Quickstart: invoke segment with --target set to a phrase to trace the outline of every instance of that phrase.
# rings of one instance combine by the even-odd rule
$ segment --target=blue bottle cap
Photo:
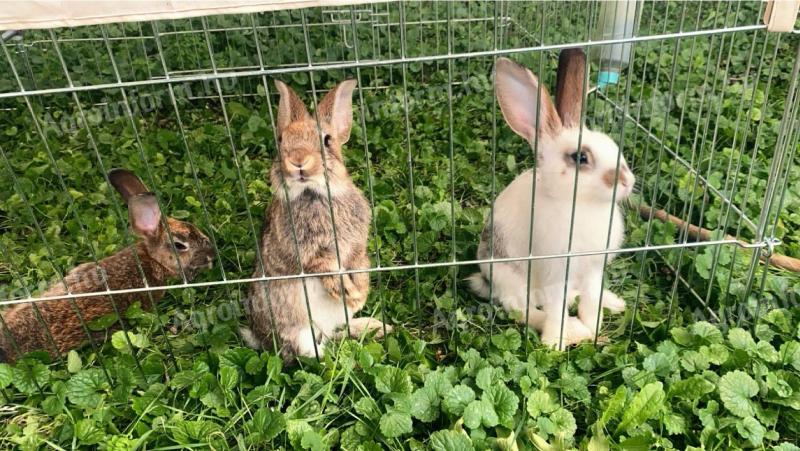
[[[597,87],[601,89],[608,85],[613,85],[618,83],[620,75],[619,72],[613,71],[600,71],[598,74]]]

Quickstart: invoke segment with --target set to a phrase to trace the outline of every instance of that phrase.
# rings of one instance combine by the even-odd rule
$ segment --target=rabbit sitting
[[[562,50],[557,85],[557,106],[553,104],[547,90],[531,71],[505,58],[497,59],[495,67],[496,93],[504,118],[513,131],[527,140],[537,152],[536,170],[524,172],[499,194],[495,202],[493,223],[488,221],[478,249],[478,259],[489,258],[491,248],[495,258],[525,257],[529,255],[538,256],[619,249],[624,239],[624,223],[618,202],[628,197],[633,190],[635,179],[614,141],[605,134],[580,126],[585,58],[581,50]],[[570,257],[568,269],[566,257],[532,260],[529,281],[526,261],[494,263],[490,281],[490,264],[480,264],[480,272],[468,278],[473,291],[484,297],[491,295],[508,311],[526,311],[529,292],[532,304],[527,323],[540,331],[543,343],[560,348],[595,338],[602,319],[599,302],[612,312],[622,312],[626,304],[612,292],[602,289],[604,255]],[[577,294],[580,299],[577,318],[569,316],[568,307]],[[535,192],[533,205],[530,200],[535,177]],[[572,226],[571,244],[569,233]]]
[[[138,177],[126,169],[113,169],[108,175],[109,181],[126,201],[132,230],[142,240],[97,263],[84,263],[71,270],[62,280],[52,284],[41,296],[45,297],[140,288],[148,286],[163,286],[168,279],[178,277],[182,273],[190,281],[200,269],[212,267],[215,251],[208,238],[194,225],[171,218],[166,219],[169,235],[163,227],[161,213],[155,195],[150,193]],[[55,356],[77,348],[92,338],[82,324],[116,312],[112,300],[121,314],[135,301],[141,301],[144,307],[150,306],[150,297],[144,292],[50,300],[32,303],[16,304],[2,313],[5,328],[0,333],[0,360],[13,362],[23,354],[36,350],[44,350]],[[153,302],[163,297],[163,291],[151,292]]]
[[[270,176],[274,196],[266,211],[261,238],[261,258],[265,272],[257,266],[254,277],[291,275],[338,271],[337,248],[342,269],[367,269],[371,265],[366,251],[371,214],[370,207],[364,195],[352,182],[345,167],[341,146],[349,140],[352,121],[352,93],[356,84],[354,80],[346,80],[330,90],[319,104],[315,116],[310,115],[299,97],[284,83],[275,81],[280,97],[277,121],[279,150],[273,163]],[[288,362],[296,356],[320,356],[324,350],[324,343],[349,322],[351,336],[357,336],[371,329],[383,333],[383,322],[373,318],[352,318],[363,307],[369,291],[369,273],[361,272],[351,274],[275,280],[252,284],[246,308],[251,326],[240,330],[244,339],[253,348],[273,347],[273,333],[281,353]],[[335,220],[335,237],[331,216],[331,209]]]

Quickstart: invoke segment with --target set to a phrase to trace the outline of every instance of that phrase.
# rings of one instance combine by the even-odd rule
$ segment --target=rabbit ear
[[[109,180],[114,187],[122,196],[126,202],[126,203],[134,196],[148,192],[148,190],[141,180],[131,171],[124,169],[112,169],[108,175]]]
[[[143,238],[150,239],[156,238],[160,236],[162,227],[161,222],[161,212],[155,195],[151,193],[145,193],[131,197],[128,202],[129,220],[132,228],[135,234]]]
[[[560,52],[556,88],[556,109],[565,128],[580,127],[582,105],[586,89],[584,81],[586,66],[586,56],[582,49],[578,48],[565,49]]]
[[[506,58],[499,58],[495,65],[495,91],[504,117],[509,126],[518,134],[532,143],[536,137],[537,131],[544,136],[554,137],[561,128],[561,122],[546,88],[539,83],[535,75],[529,70]]]
[[[293,122],[309,118],[311,118],[303,102],[289,86],[279,80],[275,80],[275,84],[280,94],[280,98],[278,110],[277,123],[279,132]]]
[[[327,93],[318,106],[318,116],[321,121],[329,123],[335,130],[337,140],[341,144],[346,143],[349,139],[352,123],[352,95],[353,91],[356,86],[356,81],[351,79],[341,82],[337,86]]]

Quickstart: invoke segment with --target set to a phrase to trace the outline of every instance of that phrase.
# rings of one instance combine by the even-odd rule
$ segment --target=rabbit
[[[343,160],[342,147],[349,139],[352,122],[352,94],[357,82],[347,79],[328,92],[319,104],[315,116],[311,115],[295,92],[280,80],[275,82],[280,98],[277,118],[278,150],[270,172],[270,180],[274,196],[266,211],[261,236],[261,260],[265,268],[257,267],[253,277],[275,276],[338,271],[337,252],[331,220],[331,202],[336,227],[335,231],[342,270],[368,269],[370,265],[367,248],[371,211],[367,199],[351,180]],[[341,328],[349,322],[351,337],[373,330],[379,338],[384,330],[383,322],[373,318],[352,318],[364,306],[369,290],[369,273],[363,272],[350,274],[276,280],[252,283],[245,307],[251,325],[240,330],[243,339],[250,347],[261,349],[277,345],[285,361],[290,362],[297,356],[318,357],[324,354],[324,344],[331,338],[339,336]],[[273,333],[281,343],[272,343]],[[329,197],[326,176],[330,191]]]
[[[526,257],[531,253],[535,256],[620,249],[624,237],[624,221],[618,202],[627,198],[633,190],[635,178],[615,142],[608,135],[580,126],[585,56],[580,49],[566,49],[560,55],[557,88],[557,105],[553,104],[547,90],[531,71],[506,58],[499,58],[495,65],[496,95],[505,120],[513,131],[528,141],[532,148],[538,149],[536,168],[522,173],[500,193],[495,202],[493,220],[486,223],[477,252],[478,259],[488,259],[492,250],[495,258]],[[491,296],[507,310],[525,312],[529,298],[532,303],[526,323],[540,331],[542,342],[560,349],[596,337],[602,316],[600,310],[604,255],[570,257],[567,287],[567,258],[531,260],[530,277],[528,281],[528,261],[496,262],[490,275],[490,264],[480,264],[480,271],[467,278],[472,290],[484,298]],[[625,302],[609,290],[602,290],[602,305],[614,313],[625,309]],[[577,294],[580,298],[577,318],[568,315],[568,307]],[[573,220],[573,191],[575,187],[576,165],[578,173]],[[535,203],[530,203],[535,176]],[[570,223],[574,224],[570,246]],[[614,218],[608,231],[609,215]]]
[[[213,266],[214,249],[209,239],[194,225],[168,217],[165,222],[172,240],[165,230],[156,196],[150,192],[135,174],[125,169],[112,169],[108,175],[108,180],[126,201],[132,230],[142,240],[96,263],[84,263],[69,271],[63,279],[52,284],[41,296],[54,297],[59,295],[140,288],[147,286],[163,286],[168,279],[178,277],[182,272],[188,282],[202,269]],[[54,357],[80,347],[91,339],[82,324],[115,312],[110,295],[50,300],[33,303],[16,304],[2,313],[5,326],[0,333],[0,360],[12,362],[24,354],[36,350],[44,350]],[[135,301],[142,301],[143,307],[150,308],[150,300],[155,301],[163,297],[163,291],[151,292],[151,299],[145,291],[113,295],[113,301],[122,314]]]

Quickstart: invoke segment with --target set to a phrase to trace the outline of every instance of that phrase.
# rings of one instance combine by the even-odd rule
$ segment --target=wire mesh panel
[[[792,308],[800,280],[790,271],[798,254],[798,33],[767,33],[761,2],[391,2],[351,6],[4,33],[0,58],[0,299],[5,306],[32,305],[29,315],[48,333],[60,327],[39,313],[39,306],[67,303],[87,345],[77,355],[54,345],[53,337],[15,367],[33,376],[2,388],[9,403],[33,396],[64,396],[50,381],[99,370],[96,385],[107,383],[109,403],[137,394],[134,402],[137,416],[168,416],[135,406],[158,398],[148,387],[182,389],[198,383],[192,396],[221,419],[240,409],[240,400],[226,398],[202,375],[220,367],[221,386],[227,378],[265,387],[276,377],[314,378],[321,364],[373,366],[337,339],[328,344],[322,361],[300,359],[305,373],[282,376],[280,362],[271,349],[262,354],[244,350],[238,327],[248,322],[243,307],[252,285],[276,280],[311,280],[301,267],[295,274],[265,276],[261,236],[266,205],[287,194],[270,187],[270,168],[279,163],[278,96],[273,79],[285,81],[316,112],[325,94],[340,81],[354,78],[353,123],[343,162],[355,184],[367,197],[370,213],[369,268],[325,272],[341,279],[357,273],[369,273],[371,290],[361,316],[370,315],[394,329],[382,342],[390,363],[410,356],[427,368],[413,378],[425,378],[441,362],[462,360],[470,365],[470,349],[545,353],[537,329],[524,324],[536,305],[511,313],[469,291],[467,280],[480,264],[489,264],[492,290],[497,264],[519,262],[528,269],[598,255],[603,261],[602,286],[625,301],[625,313],[606,314],[590,344],[549,359],[560,359],[563,368],[611,367],[625,382],[642,389],[621,359],[604,362],[602,349],[641,351],[673,337],[681,346],[689,333],[708,323],[747,328],[764,340],[763,318],[772,324],[783,321],[776,312]],[[580,118],[591,130],[605,132],[619,146],[618,171],[626,161],[638,182],[624,205],[624,249],[570,247],[545,256],[520,248],[518,256],[501,255],[491,248],[486,258],[479,256],[480,236],[488,230],[492,244],[498,194],[523,172],[537,166],[538,141],[528,145],[504,121],[491,75],[497,57],[508,57],[534,72],[542,86],[555,92],[559,51],[579,47],[588,55]],[[196,225],[213,250],[202,266],[180,257],[187,237],[164,221],[168,261],[178,261],[174,275],[155,285],[147,276],[147,260],[136,256],[132,284],[114,287],[103,274],[95,291],[79,292],[70,286],[70,270],[83,263],[95,263],[142,242],[129,220],[130,201],[116,194],[109,173],[112,168],[130,169],[154,195],[163,216]],[[297,419],[316,415],[291,402],[292,394],[266,389],[243,403],[266,403]],[[547,426],[527,426],[535,411],[500,422],[506,428],[548,438]],[[404,434],[426,440],[425,430],[395,435],[380,423],[382,446],[411,446],[392,439]],[[615,215],[610,212],[591,220],[598,232],[610,237]],[[80,308],[82,300],[109,303],[103,316]],[[614,67],[617,79],[607,75],[607,53],[622,49]],[[548,216],[551,212],[520,204],[515,214]],[[574,196],[564,207],[573,217],[585,199]],[[603,35],[604,14],[623,19]],[[796,439],[796,430],[773,424],[784,439]],[[327,427],[354,426],[329,414]],[[342,386],[342,393],[368,389]],[[222,436],[217,446],[234,446]]]

